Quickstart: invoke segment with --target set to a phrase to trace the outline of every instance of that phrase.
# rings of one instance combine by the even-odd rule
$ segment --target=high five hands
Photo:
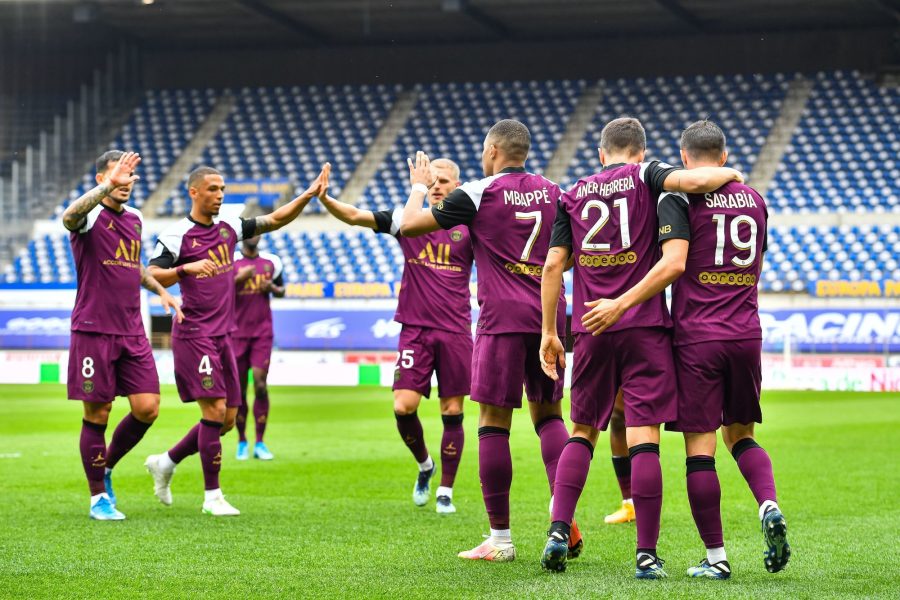
[[[415,162],[410,158],[406,159],[410,172],[410,185],[423,184],[427,189],[434,185],[435,178],[430,168],[430,158],[422,151],[417,151],[416,155]]]

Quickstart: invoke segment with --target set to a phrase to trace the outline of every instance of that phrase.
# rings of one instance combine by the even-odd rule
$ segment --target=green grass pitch
[[[141,465],[146,455],[168,449],[199,417],[197,407],[179,404],[173,388],[165,388],[160,418],[139,446],[116,467],[115,484],[125,522],[91,522],[87,516],[87,490],[78,453],[80,403],[66,402],[63,386],[0,386],[0,494],[2,510],[0,546],[0,596],[21,598],[338,597],[432,598],[493,597],[732,597],[755,598],[896,597],[898,536],[900,529],[900,397],[896,394],[822,393],[766,393],[758,440],[772,455],[781,504],[788,520],[793,557],[786,571],[775,575],[765,572],[755,503],[730,456],[720,446],[718,468],[722,483],[725,538],[734,576],[727,582],[689,580],[683,571],[706,556],[690,515],[685,489],[683,447],[679,435],[665,434],[661,450],[666,492],[659,550],[671,578],[665,581],[633,580],[634,526],[604,526],[602,519],[619,501],[605,435],[601,438],[578,516],[587,546],[564,574],[543,573],[538,565],[548,523],[548,489],[536,437],[525,412],[516,415],[511,441],[514,463],[512,526],[519,559],[511,564],[470,563],[455,554],[478,544],[488,529],[477,478],[477,407],[466,403],[466,447],[455,490],[456,516],[436,515],[432,499],[424,509],[413,506],[410,497],[416,466],[396,435],[389,390],[378,388],[273,388],[268,442],[277,460],[235,462],[235,434],[223,440],[222,489],[243,514],[239,518],[215,519],[201,515],[202,481],[198,457],[187,458],[173,479],[174,506],[165,508],[153,498],[151,481]],[[435,401],[419,408],[430,449],[436,455],[441,426]],[[126,400],[115,404],[111,428],[125,414]]]

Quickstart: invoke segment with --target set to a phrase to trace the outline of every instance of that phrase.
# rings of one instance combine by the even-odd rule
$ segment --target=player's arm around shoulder
[[[742,173],[729,167],[712,167],[706,166],[692,169],[678,169],[667,175],[663,183],[663,190],[668,191],[690,193],[706,193],[714,191],[731,182],[743,183],[744,179]]]

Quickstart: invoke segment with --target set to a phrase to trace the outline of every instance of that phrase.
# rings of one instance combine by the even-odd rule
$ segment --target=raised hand
[[[322,169],[317,177],[309,187],[301,194],[300,198],[308,200],[318,196],[325,190],[327,190],[331,166],[329,162],[327,162],[323,165]]]
[[[330,163],[326,163],[326,166],[320,174],[320,178],[324,173],[324,179],[320,182],[321,186],[317,194],[317,195],[320,200],[327,201],[328,199],[328,191],[330,175]]]
[[[108,172],[105,179],[109,184],[115,188],[128,186],[141,178],[133,173],[141,160],[140,156],[134,152],[125,152],[116,163]]]
[[[540,365],[544,373],[553,380],[556,381],[560,378],[557,369],[557,361],[562,369],[566,368],[565,350],[559,337],[543,334],[539,353],[540,361]]]
[[[430,188],[434,183],[435,178],[430,168],[430,158],[422,151],[416,152],[415,164],[411,158],[406,159],[410,170],[410,185],[422,184]]]
[[[195,276],[214,276],[216,273],[216,265],[211,259],[204,259],[190,263],[184,264],[184,270],[187,274]]]
[[[599,299],[593,301],[584,303],[590,310],[582,316],[582,325],[595,336],[600,334],[619,320],[625,311],[622,305],[619,301],[611,299]]]

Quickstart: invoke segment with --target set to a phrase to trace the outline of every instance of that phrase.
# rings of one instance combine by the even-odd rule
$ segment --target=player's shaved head
[[[486,138],[489,144],[493,145],[503,152],[510,159],[524,162],[530,150],[531,136],[527,127],[521,122],[510,119],[505,119],[498,122],[490,129]]]
[[[195,188],[204,181],[205,177],[209,175],[215,175],[222,176],[221,172],[209,166],[200,166],[193,170],[188,177],[188,188]]]
[[[622,117],[613,120],[606,124],[601,132],[600,147],[607,155],[615,155],[624,153],[631,157],[646,150],[646,132],[638,119],[631,117]]]
[[[438,158],[430,162],[431,166],[440,169],[449,169],[454,180],[459,180],[460,174],[460,167],[453,161],[446,158]]]
[[[700,160],[718,161],[726,149],[726,136],[720,127],[713,121],[706,119],[695,122],[685,129],[681,136],[680,144],[681,148],[691,159]]]
[[[125,154],[123,151],[114,149],[115,150],[109,150],[100,155],[95,162],[96,171],[99,175],[105,173],[109,168],[109,163],[115,163]]]

